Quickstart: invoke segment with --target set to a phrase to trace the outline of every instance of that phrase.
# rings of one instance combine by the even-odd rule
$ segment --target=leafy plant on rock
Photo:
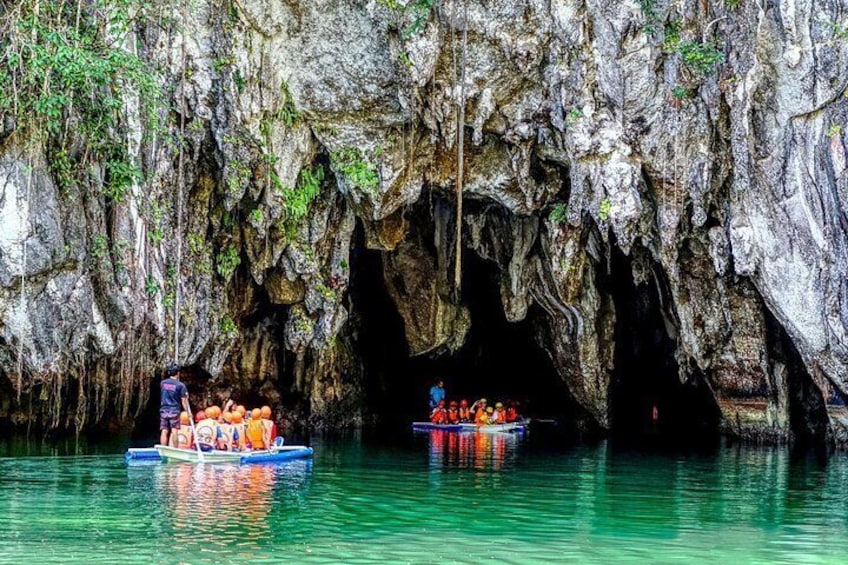
[[[335,168],[340,171],[347,182],[354,187],[358,188],[367,193],[375,193],[379,187],[379,177],[375,166],[368,162],[358,148],[351,147],[342,149],[331,154],[331,160]]]
[[[687,42],[679,44],[678,50],[686,66],[702,75],[707,75],[713,72],[716,66],[724,61],[724,56],[714,44],[706,42]]]

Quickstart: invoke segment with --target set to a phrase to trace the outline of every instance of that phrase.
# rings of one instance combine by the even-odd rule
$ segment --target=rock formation
[[[458,111],[465,96],[463,249],[499,266],[502,307],[508,321],[523,321],[532,307],[544,312],[537,336],[575,400],[602,430],[616,427],[609,400],[616,376],[617,310],[611,286],[621,276],[641,292],[655,294],[680,381],[708,389],[719,412],[721,431],[745,439],[779,441],[801,436],[848,443],[848,390],[848,222],[844,213],[848,196],[848,15],[840,2],[633,0],[199,0],[192,2],[158,0],[137,11],[117,49],[132,52],[150,66],[165,94],[162,129],[150,132],[140,118],[138,93],[122,91],[122,127],[115,135],[141,172],[121,199],[103,196],[115,171],[98,161],[67,183],[58,176],[56,137],[77,152],[74,126],[42,138],[20,125],[5,105],[0,147],[0,417],[48,427],[80,429],[143,410],[156,369],[174,356],[175,313],[179,311],[179,362],[195,367],[207,398],[224,397],[225,391],[298,398],[298,415],[334,425],[361,422],[364,373],[349,318],[350,256],[357,224],[367,245],[382,252],[385,285],[403,321],[410,355],[445,355],[459,349],[474,322],[453,288]],[[614,254],[624,257],[625,271],[610,268]],[[73,125],[73,105],[63,111]]]

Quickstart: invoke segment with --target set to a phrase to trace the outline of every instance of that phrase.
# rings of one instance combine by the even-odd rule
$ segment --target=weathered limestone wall
[[[429,10],[391,9],[383,1],[197,0],[189,11],[172,10],[176,25],[138,29],[145,55],[166,70],[163,82],[173,87],[171,135],[185,112],[185,188],[178,186],[178,144],[129,138],[147,177],[121,204],[96,198],[97,170],[75,194],[58,191],[41,150],[4,131],[0,154],[0,368],[13,390],[47,405],[50,425],[96,420],[112,405],[130,411],[142,405],[151,369],[171,357],[176,289],[181,300],[180,361],[206,370],[219,383],[238,382],[241,390],[280,386],[273,376],[283,347],[295,358],[291,387],[279,392],[304,398],[312,419],[342,423],[339,406],[358,406],[363,375],[347,332],[350,245],[355,224],[361,221],[370,247],[384,251],[384,278],[404,321],[411,354],[459,348],[472,321],[451,294],[455,215],[451,208],[430,208],[431,227],[409,224],[408,211],[426,206],[421,194],[452,195],[456,174],[456,110],[464,67],[467,109],[465,198],[484,204],[462,217],[466,248],[500,265],[504,312],[509,320],[522,320],[533,303],[542,307],[549,323],[541,338],[572,394],[603,429],[612,426],[609,403],[616,315],[612,299],[599,283],[614,246],[633,255],[633,279],[639,284],[660,273],[669,290],[663,313],[674,337],[681,381],[703,378],[715,397],[726,433],[753,439],[783,440],[790,436],[790,390],[813,391],[802,419],[823,420],[833,439],[848,442],[848,420],[835,397],[848,394],[846,164],[848,63],[847,14],[841,2],[691,2],[684,0],[437,0]],[[295,223],[286,190],[303,185],[302,170],[314,172],[324,170],[319,195]],[[776,356],[768,315],[779,323],[797,350],[805,370],[793,370]],[[716,45],[725,61],[700,69],[684,46]],[[181,233],[177,231],[176,193],[181,190],[186,204]],[[176,269],[177,241],[182,240],[182,264]],[[467,31],[467,57],[462,58],[462,34]],[[23,414],[13,401],[3,413]]]

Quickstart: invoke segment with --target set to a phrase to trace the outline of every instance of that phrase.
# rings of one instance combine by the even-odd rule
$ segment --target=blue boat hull
[[[315,451],[310,447],[305,447],[301,449],[290,449],[278,451],[267,451],[252,453],[246,453],[239,458],[238,462],[242,464],[274,463],[303,458],[311,457]],[[127,463],[140,464],[145,464],[161,462],[162,460],[156,448],[129,448],[125,454],[125,460]]]
[[[412,427],[413,431],[431,431],[436,430],[452,432],[473,432],[496,433],[520,433],[526,431],[527,424],[523,422],[517,422],[505,424],[496,424],[481,426],[477,426],[472,423],[450,424],[436,424],[428,422],[413,422]]]

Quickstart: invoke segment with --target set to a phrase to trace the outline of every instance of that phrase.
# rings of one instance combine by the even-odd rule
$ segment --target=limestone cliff
[[[162,129],[150,132],[139,117],[139,93],[123,91],[119,140],[140,172],[120,199],[103,196],[112,171],[97,161],[70,182],[59,182],[55,146],[59,137],[76,152],[74,126],[38,143],[6,113],[0,143],[0,413],[22,423],[32,406],[42,426],[79,427],[143,409],[154,369],[173,356],[175,312],[179,311],[179,361],[212,375],[205,389],[210,396],[231,391],[302,397],[301,416],[340,423],[358,419],[364,375],[349,320],[350,251],[357,223],[369,248],[382,250],[385,284],[402,318],[411,355],[441,355],[460,348],[474,321],[454,290],[458,111],[465,106],[462,248],[498,265],[503,309],[509,321],[522,321],[533,307],[544,313],[537,335],[586,417],[603,429],[616,426],[609,404],[615,365],[617,308],[609,280],[624,277],[657,299],[681,382],[698,383],[713,396],[724,432],[744,438],[776,440],[808,435],[848,442],[843,395],[847,394],[848,151],[848,11],[841,1],[689,0],[185,0],[157,0],[138,12],[115,49],[129,50],[151,67],[165,97]],[[626,256],[627,272],[610,268],[615,254]],[[64,110],[73,125],[74,106]]]

